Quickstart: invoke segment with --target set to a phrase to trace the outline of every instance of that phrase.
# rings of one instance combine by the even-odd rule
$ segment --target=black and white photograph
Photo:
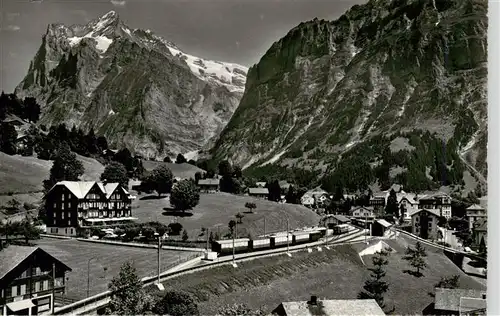
[[[490,2],[483,0],[0,0],[0,315],[334,316],[357,315],[495,315],[486,304],[494,298],[488,288],[488,170],[492,165],[488,105],[490,72],[500,72],[488,66]]]

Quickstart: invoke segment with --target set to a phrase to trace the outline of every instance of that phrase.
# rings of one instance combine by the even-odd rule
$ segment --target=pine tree
[[[421,270],[424,270],[427,266],[427,265],[424,258],[428,255],[427,254],[425,248],[422,246],[420,242],[416,242],[415,248],[408,247],[405,252],[405,257],[404,255],[403,259],[408,261],[410,265],[416,269],[416,272],[414,272],[415,276],[419,277],[422,276]]]
[[[394,189],[391,189],[389,196],[387,200],[387,205],[385,209],[386,214],[396,216],[399,212],[398,202],[397,199],[397,195]]]
[[[141,315],[151,308],[151,301],[144,291],[141,280],[138,275],[136,270],[130,262],[126,262],[120,269],[119,275],[113,278],[107,287],[113,292],[106,314],[119,315]]]
[[[377,252],[373,258],[372,257],[373,268],[369,268],[371,279],[366,281],[364,287],[363,287],[365,291],[363,291],[358,294],[358,298],[363,299],[375,299],[378,304],[382,309],[385,308],[384,295],[387,291],[390,285],[382,279],[386,276],[385,267],[389,263],[387,258],[389,254],[387,251],[383,250],[381,252]]]
[[[47,192],[51,187],[60,181],[78,181],[80,176],[84,174],[84,169],[83,164],[79,161],[74,153],[70,149],[68,144],[65,141],[58,149],[55,156],[53,164],[50,170],[50,176],[48,180],[44,180],[44,187]]]

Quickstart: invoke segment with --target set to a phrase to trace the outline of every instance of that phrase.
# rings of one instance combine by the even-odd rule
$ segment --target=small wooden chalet
[[[373,236],[383,236],[387,234],[392,226],[394,225],[390,223],[383,219],[378,219],[374,221],[371,226]]]
[[[71,271],[71,268],[41,248],[37,247],[17,246],[11,245],[0,251],[0,308],[3,315],[33,315],[50,313],[53,307],[54,301],[53,294],[57,295],[61,295],[65,293],[65,276],[67,272]]]
[[[200,192],[209,193],[214,193],[219,191],[219,187],[220,181],[219,179],[201,179],[199,180],[198,181],[198,187],[200,190]]]
[[[266,199],[268,198],[269,192],[268,188],[249,188],[248,192],[249,196],[251,196]]]

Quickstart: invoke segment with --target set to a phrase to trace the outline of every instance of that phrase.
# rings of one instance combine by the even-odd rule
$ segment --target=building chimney
[[[317,296],[313,295],[312,294],[309,304],[312,305],[317,305]]]

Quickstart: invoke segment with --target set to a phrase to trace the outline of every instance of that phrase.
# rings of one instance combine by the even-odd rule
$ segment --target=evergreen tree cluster
[[[443,185],[463,185],[463,172],[465,168],[458,155],[457,150],[459,145],[458,138],[454,137],[446,142],[427,131],[423,132],[418,130],[404,133],[400,132],[389,136],[378,135],[365,142],[359,144],[344,154],[340,160],[332,164],[321,181],[324,189],[330,192],[334,192],[339,188],[353,192],[366,190],[368,186],[376,181],[380,184],[382,191],[390,188],[391,182],[396,182],[404,186],[405,190],[415,192],[421,192],[427,190],[434,190]],[[409,148],[393,152],[388,145],[397,137],[408,139]],[[399,166],[406,170],[391,179],[389,175],[391,168]]]
[[[41,106],[37,103],[35,98],[31,97],[27,97],[23,100],[21,100],[14,94],[6,94],[2,91],[0,95],[0,121],[3,121],[7,115],[14,115],[31,123],[35,123],[39,120],[41,112]]]
[[[242,192],[243,188],[243,178],[242,171],[240,167],[235,165],[233,166],[228,160],[224,160],[219,163],[218,168],[219,173],[217,173],[221,176],[220,183],[220,191],[234,194],[238,194]],[[206,179],[210,176],[207,170]]]

